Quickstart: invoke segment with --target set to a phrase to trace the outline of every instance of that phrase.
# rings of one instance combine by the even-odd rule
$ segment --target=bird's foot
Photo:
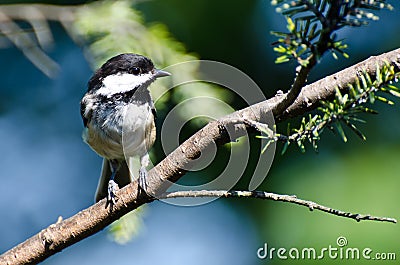
[[[147,171],[145,167],[141,167],[139,171],[139,177],[138,182],[141,189],[147,194],[148,194],[147,191],[147,175],[148,175]]]
[[[117,198],[115,194],[119,189],[118,185],[114,180],[110,180],[108,183],[108,190],[107,201],[112,205],[116,204]]]

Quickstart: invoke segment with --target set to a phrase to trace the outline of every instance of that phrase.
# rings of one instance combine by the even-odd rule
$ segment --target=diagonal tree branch
[[[278,122],[282,121],[290,117],[297,116],[317,107],[319,100],[327,100],[335,96],[335,86],[344,91],[347,84],[354,82],[358,75],[364,71],[368,72],[371,76],[375,75],[377,65],[381,66],[386,62],[394,66],[396,72],[400,72],[400,48],[390,52],[370,58],[360,63],[304,87],[299,96],[291,106],[282,113],[276,113],[276,106],[286,94],[276,96],[267,100],[235,112],[216,121],[211,122],[187,140],[149,172],[148,185],[149,192],[153,194],[163,194],[172,183],[176,181],[185,174],[184,168],[188,168],[189,162],[198,157],[202,151],[212,144],[222,145],[232,140],[232,136],[227,133],[234,131],[234,137],[245,135],[246,129],[244,125],[235,124],[238,118],[262,122],[271,110]],[[138,185],[136,181],[118,191],[116,195],[119,199],[112,209],[106,207],[105,199],[67,219],[53,224],[0,256],[0,264],[35,264],[71,245],[101,230],[125,214],[144,204],[151,202],[156,199],[150,197],[143,193],[138,193]]]

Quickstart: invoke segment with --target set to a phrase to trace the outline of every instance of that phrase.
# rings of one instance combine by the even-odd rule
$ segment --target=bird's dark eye
[[[141,69],[138,67],[133,67],[131,70],[132,74],[137,75],[139,75],[141,73]]]

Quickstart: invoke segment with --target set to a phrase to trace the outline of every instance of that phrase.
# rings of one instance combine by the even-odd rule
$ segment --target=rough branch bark
[[[342,211],[318,204],[312,201],[309,201],[297,198],[297,196],[293,195],[285,195],[261,191],[233,191],[211,190],[203,190],[199,191],[180,191],[167,193],[161,196],[160,199],[164,199],[188,197],[209,197],[242,198],[253,198],[286,202],[300,205],[308,207],[311,211],[316,210],[322,211],[328,213],[335,215],[353,219],[357,221],[367,220],[397,223],[397,220],[393,218],[370,216],[372,215],[366,215],[355,213],[346,212]]]
[[[148,179],[150,192],[154,194],[163,194],[171,183],[176,181],[186,173],[182,168],[186,168],[190,162],[201,154],[202,150],[215,143],[219,145],[229,142],[232,137],[226,132],[233,131],[238,138],[246,133],[246,129],[243,125],[233,124],[229,121],[240,118],[262,122],[267,113],[271,111],[278,122],[294,116],[301,115],[317,106],[319,100],[325,100],[334,96],[336,86],[341,90],[346,89],[346,85],[354,81],[357,75],[366,70],[373,77],[377,66],[387,62],[395,66],[396,72],[400,71],[400,48],[390,52],[370,58],[360,63],[304,87],[299,96],[289,108],[281,114],[276,111],[276,106],[285,95],[278,95],[265,101],[235,112],[216,121],[211,122],[187,140],[150,171]],[[106,207],[106,201],[103,200],[67,219],[51,225],[32,237],[0,256],[0,264],[35,264],[71,245],[101,230],[111,223],[130,211],[144,204],[155,200],[142,193],[138,194],[138,185],[136,181],[116,192],[119,199],[112,209]]]

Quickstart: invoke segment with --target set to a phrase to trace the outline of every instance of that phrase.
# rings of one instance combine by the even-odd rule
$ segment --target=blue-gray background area
[[[56,79],[49,79],[38,70],[15,48],[0,49],[0,145],[1,155],[0,164],[1,190],[0,219],[0,253],[7,250],[55,222],[59,216],[67,218],[92,204],[102,161],[81,139],[82,122],[79,112],[79,102],[86,89],[86,84],[92,72],[86,61],[80,48],[76,46],[59,26],[51,24],[56,41],[49,55],[60,64],[61,70]],[[259,264],[256,254],[258,248],[268,239],[259,235],[257,228],[257,220],[237,209],[227,201],[219,200],[199,207],[179,207],[157,202],[150,204],[144,217],[144,227],[133,241],[123,246],[118,245],[108,240],[105,230],[68,248],[46,260],[43,264],[151,264]],[[276,15],[267,1],[259,1],[254,5],[252,27],[242,37],[248,44],[248,51],[238,47],[225,36],[227,43],[221,43],[204,40],[210,32],[191,32],[195,37],[188,37],[183,30],[184,26],[178,23],[176,27],[168,18],[164,18],[175,36],[203,58],[230,63],[249,74],[262,87],[269,87],[272,91],[264,91],[268,96],[279,88],[287,87],[291,79],[286,74],[269,71],[274,59],[271,51],[269,31],[277,28],[284,29],[282,17]],[[350,45],[351,60],[338,60],[328,59],[312,74],[311,79],[319,78],[369,56],[393,49],[399,44],[391,37],[399,23],[398,16],[385,13],[380,20],[363,29],[352,29],[341,33]],[[392,129],[387,132],[385,142],[398,138],[399,126],[397,121],[391,123]],[[375,124],[377,129],[390,123],[390,118],[382,115]],[[149,20],[158,20],[151,16],[151,8],[144,6],[142,11],[149,13]],[[203,45],[190,40],[203,38]],[[277,78],[274,83],[264,76]],[[285,69],[281,65],[275,69]],[[205,21],[203,27],[208,28]]]
[[[60,65],[62,70],[54,81],[49,79],[36,69],[18,50],[12,49],[0,50],[2,61],[2,112],[0,118],[0,148],[3,155],[0,161],[2,183],[1,191],[4,201],[0,206],[2,214],[0,229],[0,253],[26,239],[57,220],[58,216],[69,217],[92,204],[102,161],[81,139],[82,122],[79,112],[79,102],[86,89],[86,83],[92,72],[87,64],[79,47],[75,46],[59,28],[54,27],[57,32],[55,48],[51,55]],[[247,253],[242,249],[242,244],[256,249],[254,238],[256,233],[250,222],[219,201],[200,207],[178,207],[155,201],[148,207],[143,220],[145,224],[133,242],[120,246],[108,239],[104,231],[81,242],[48,259],[44,264],[132,264],[133,259],[138,264],[146,264],[146,260],[150,260],[154,264],[161,264],[167,259],[175,264],[193,264],[193,259],[200,263],[221,264],[229,261],[230,264],[242,264],[257,257],[252,253]],[[173,249],[183,250],[178,252]]]

